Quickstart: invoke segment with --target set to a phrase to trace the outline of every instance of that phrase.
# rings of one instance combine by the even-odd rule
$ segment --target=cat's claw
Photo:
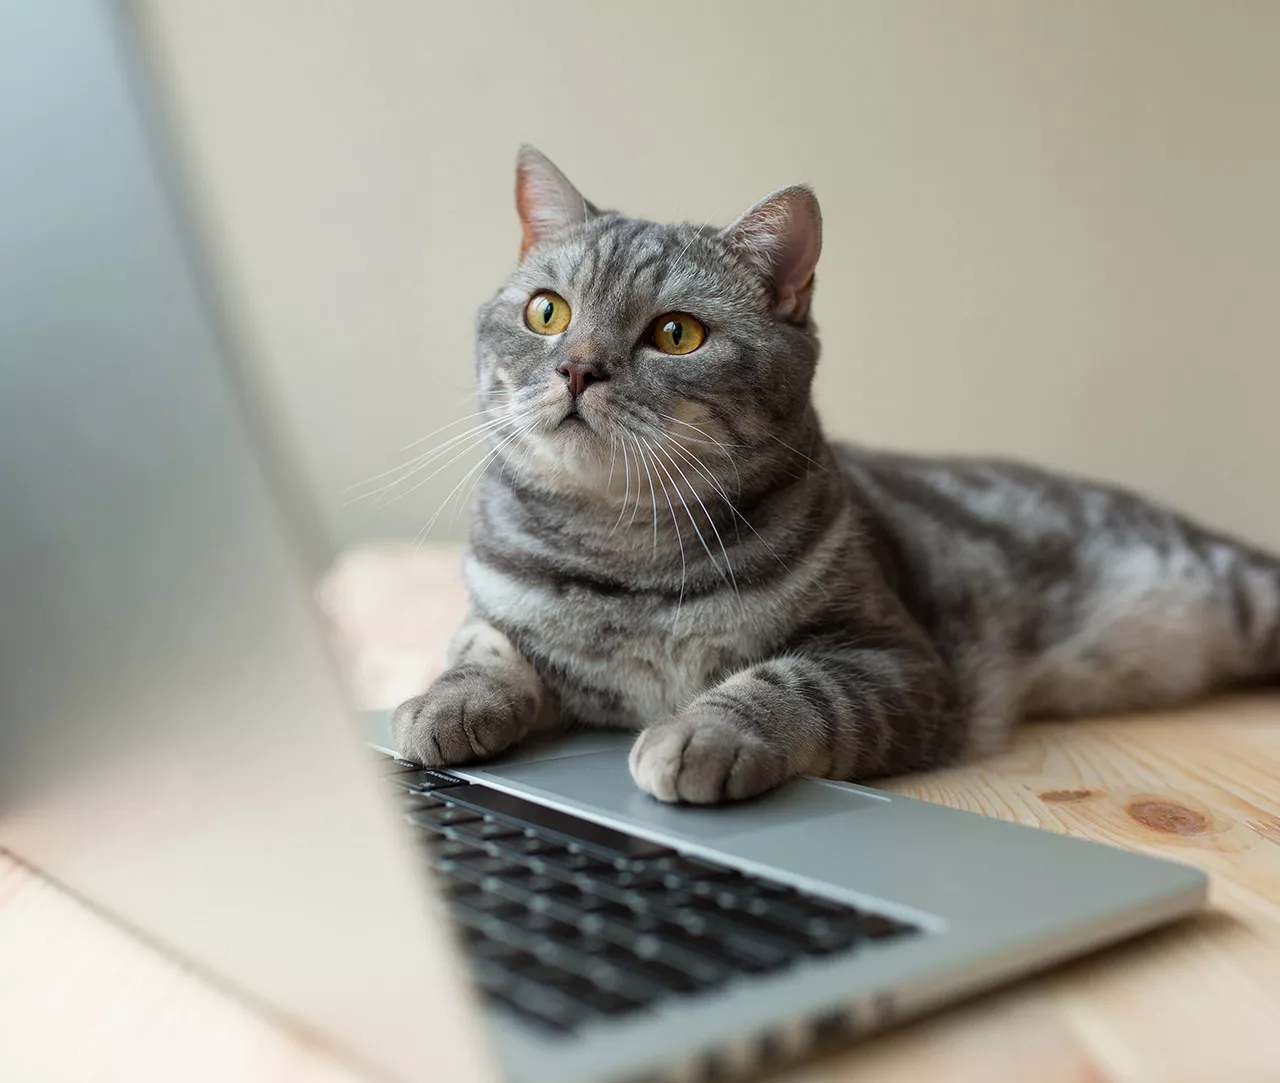
[[[392,731],[396,747],[404,758],[428,766],[444,766],[489,758],[519,741],[528,731],[536,713],[536,702],[486,675],[461,669],[452,669],[438,678],[425,693],[402,703],[393,714]]]
[[[788,775],[786,761],[780,752],[719,713],[692,711],[655,723],[641,733],[631,751],[629,761],[632,776],[639,787],[662,801],[707,804],[749,798],[779,785]]]

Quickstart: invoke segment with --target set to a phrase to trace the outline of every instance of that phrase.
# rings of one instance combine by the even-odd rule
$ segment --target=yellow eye
[[[704,341],[705,331],[700,322],[689,314],[673,312],[659,317],[653,324],[651,335],[653,344],[666,354],[679,355],[687,354],[697,349]]]
[[[567,302],[555,292],[545,291],[536,294],[531,298],[526,308],[526,322],[528,327],[536,333],[543,335],[554,335],[563,332],[569,325],[571,318],[571,311]]]

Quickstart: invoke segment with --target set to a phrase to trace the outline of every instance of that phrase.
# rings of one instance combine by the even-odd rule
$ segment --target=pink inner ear
[[[522,239],[519,257],[523,260],[528,251],[539,240],[534,224],[537,206],[532,190],[532,184],[528,174],[518,169],[516,185],[516,204],[522,227]]]
[[[521,147],[517,163],[515,196],[522,227],[521,259],[537,243],[557,232],[586,220],[596,211],[547,157],[531,147]]]
[[[756,267],[769,282],[775,295],[774,313],[777,318],[793,321],[803,320],[807,313],[816,267],[821,251],[821,214],[815,197],[806,187],[796,186],[776,192],[753,207],[722,233],[725,239]]]

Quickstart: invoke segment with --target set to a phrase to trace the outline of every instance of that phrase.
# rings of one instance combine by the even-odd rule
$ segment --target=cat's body
[[[719,235],[597,213],[541,156],[525,154],[518,197],[526,231],[526,256],[514,278],[480,313],[478,362],[482,402],[494,417],[493,455],[502,465],[481,480],[465,571],[474,614],[455,639],[451,670],[396,713],[401,750],[424,763],[449,763],[495,753],[534,729],[579,724],[642,730],[631,758],[636,782],[662,799],[704,802],[751,795],[795,774],[864,778],[943,764],[996,745],[1020,717],[1132,709],[1180,702],[1222,685],[1280,676],[1280,563],[1132,495],[1011,464],[910,458],[826,443],[808,395],[819,347],[806,311],[818,246],[817,206],[802,189],[779,192]],[[673,358],[649,329],[674,313],[697,327],[700,346]],[[551,335],[513,317],[551,291],[573,322]]]

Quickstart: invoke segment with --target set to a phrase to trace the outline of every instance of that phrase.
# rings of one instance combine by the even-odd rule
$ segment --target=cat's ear
[[[523,228],[521,259],[535,245],[551,235],[595,216],[598,212],[547,157],[527,144],[521,147],[517,158],[515,191],[517,208]]]
[[[792,186],[777,191],[756,204],[721,232],[721,237],[766,279],[774,291],[774,317],[794,322],[803,321],[807,315],[815,270],[821,250],[822,219],[818,203],[812,191],[804,186]]]

